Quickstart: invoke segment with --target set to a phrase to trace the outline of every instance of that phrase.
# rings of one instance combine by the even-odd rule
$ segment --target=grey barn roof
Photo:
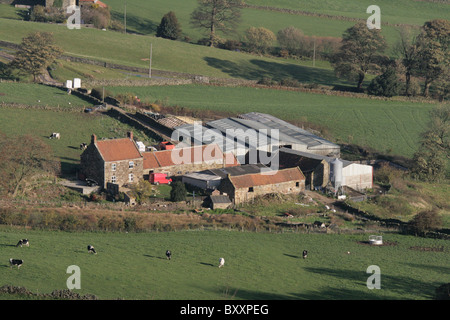
[[[306,149],[318,151],[321,150],[341,150],[338,145],[291,124],[285,121],[268,114],[252,112],[233,117],[225,118],[208,122],[198,128],[201,133],[201,137],[194,137],[195,128],[195,124],[188,124],[176,127],[176,130],[181,129],[186,131],[192,138],[192,143],[198,143],[207,144],[220,141],[223,145],[222,151],[227,152],[239,149],[244,149],[255,146],[262,147],[266,145],[301,145]],[[227,136],[227,129],[231,132],[238,130],[243,130],[237,133],[237,137],[233,137]],[[239,134],[242,132],[247,133],[257,133],[252,135]],[[239,140],[245,138],[247,140]]]
[[[301,156],[307,158],[321,160],[325,160],[329,163],[336,159],[335,158],[311,153],[294,150],[287,148],[280,148],[279,151],[281,153],[287,153],[296,155]],[[354,163],[352,162],[347,160],[339,159],[342,163],[344,168],[345,167],[352,164]]]
[[[278,129],[280,133],[280,140],[282,140],[281,135],[286,136],[290,138],[289,140],[294,142],[303,144],[308,146],[308,148],[319,148],[324,145],[327,148],[332,147],[339,148],[339,146],[327,140],[317,136],[306,130],[300,128],[289,123],[285,121],[275,117],[269,114],[260,113],[256,112],[251,112],[249,113],[239,115],[239,118],[256,121],[264,125],[269,128],[274,129]]]

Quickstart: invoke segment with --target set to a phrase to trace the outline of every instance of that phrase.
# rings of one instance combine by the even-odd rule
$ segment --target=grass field
[[[69,30],[65,26],[21,21],[6,19],[0,19],[0,39],[17,43],[28,34],[36,30],[49,32],[53,32],[56,43],[64,49],[66,54],[107,62],[139,67],[148,68],[148,60],[150,52],[150,42],[153,48],[152,61],[152,68],[161,70],[204,75],[213,77],[228,78],[232,77],[256,80],[269,73],[275,78],[283,77],[287,73],[300,81],[307,81],[312,77],[316,78],[318,83],[335,84],[348,84],[348,82],[336,78],[332,69],[326,63],[316,68],[311,68],[311,62],[263,57],[242,53],[196,45],[149,36],[135,35],[127,35],[116,32],[85,28],[78,30]],[[7,30],[17,30],[14,34]]]
[[[269,89],[241,87],[223,87],[192,85],[182,86],[124,87],[108,87],[107,89],[114,94],[132,92],[143,100],[150,101],[164,101],[169,105],[176,105],[201,110],[227,111],[233,114],[245,113],[254,111],[268,113],[289,121],[305,121],[317,124],[327,128],[330,136],[337,143],[354,143],[384,152],[388,151],[393,155],[412,156],[418,146],[419,136],[426,127],[429,119],[428,111],[435,105],[424,103],[415,103],[332,96],[310,93]]]
[[[13,230],[3,227],[0,235],[2,275],[0,285],[8,284],[25,287],[33,292],[48,293],[57,289],[66,289],[67,266],[78,265],[81,271],[81,290],[74,290],[82,294],[93,294],[104,299],[181,300],[260,299],[272,300],[351,299],[359,300],[370,299],[432,299],[436,287],[449,281],[449,267],[450,260],[448,243],[443,241],[385,234],[383,240],[391,246],[373,247],[359,243],[368,240],[368,235],[271,234],[230,231],[194,231],[151,233],[72,233],[43,231]],[[369,290],[365,284],[370,275],[365,270],[372,265],[380,266],[381,273],[381,290]],[[9,268],[8,258],[24,259],[24,265],[19,269]],[[29,238],[31,247],[16,248],[15,245],[20,238]],[[444,247],[444,252],[420,251],[409,249],[414,247],[433,248]],[[86,248],[88,244],[95,245],[98,255],[88,254]],[[218,260],[222,256],[226,261],[224,268],[218,269]],[[164,253],[169,248],[172,252],[172,260],[167,260]],[[308,249],[308,259],[302,260],[301,253],[304,249]]]
[[[43,107],[47,106],[52,107],[58,107],[62,110],[67,110],[74,109],[83,110],[83,107],[88,107],[93,104],[75,95],[69,95],[64,91],[60,89],[32,83],[18,83],[4,82],[0,84],[0,103],[11,103]]]
[[[79,147],[81,143],[90,143],[91,136],[94,132],[99,139],[104,138],[121,137],[125,137],[127,131],[133,130],[133,128],[121,122],[106,115],[96,114],[86,114],[82,112],[56,112],[53,110],[27,109],[1,108],[0,126],[0,130],[6,134],[11,135],[15,135],[30,134],[42,139],[51,146],[54,152],[55,156],[61,159],[61,163],[63,174],[69,174],[73,175],[79,163],[81,151]],[[148,143],[155,142],[140,132],[134,130],[134,135],[139,139]],[[58,132],[62,135],[60,140],[46,138],[53,132]]]
[[[354,22],[342,20],[339,16],[366,20],[370,15],[366,13],[367,6],[374,5],[373,1],[334,1],[324,0],[311,2],[303,0],[299,1],[287,0],[283,1],[263,0],[265,1],[254,0],[246,2],[247,4],[297,10],[334,16],[336,18],[325,18],[246,8],[242,10],[242,20],[237,33],[221,36],[225,38],[238,39],[246,29],[252,26],[256,27],[263,26],[276,33],[287,26],[294,26],[302,30],[308,35],[340,37],[346,28],[352,26]],[[200,31],[190,26],[190,15],[197,5],[197,0],[188,0],[181,3],[175,0],[159,1],[153,1],[150,7],[145,0],[135,0],[127,4],[127,30],[143,34],[155,34],[157,28],[163,15],[170,10],[174,11],[181,25],[183,33],[195,41],[205,35]],[[384,0],[375,2],[380,7],[382,22],[387,22],[391,24],[408,24],[419,26],[430,19],[445,18],[444,12],[448,9],[448,5],[441,3],[430,3],[423,1],[400,0],[394,3]],[[107,2],[115,18],[124,23],[124,15],[125,8],[123,1],[119,0],[111,0]],[[394,27],[383,26],[383,32],[389,43],[393,43],[397,35]]]

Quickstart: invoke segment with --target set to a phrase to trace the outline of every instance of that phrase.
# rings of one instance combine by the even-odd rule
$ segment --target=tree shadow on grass
[[[242,78],[252,80],[258,80],[265,77],[278,81],[289,79],[294,79],[303,83],[313,83],[332,86],[337,85],[348,85],[348,83],[337,78],[332,70],[302,66],[290,63],[283,63],[273,62],[257,59],[253,59],[248,62],[237,63],[227,60],[219,59],[212,57],[205,57],[204,59],[209,66],[218,69],[234,78]]]
[[[155,34],[158,24],[151,20],[140,17],[127,13],[126,20],[127,33],[133,33],[141,35],[151,34]],[[116,11],[111,11],[111,19],[119,21],[124,25],[124,14]]]
[[[353,294],[349,291],[350,294],[343,294],[346,292],[339,290],[340,297],[336,299],[378,299],[378,296],[382,299],[389,299],[390,296],[393,299],[401,299],[401,297],[407,297],[412,296],[432,298],[434,291],[437,286],[438,282],[434,283],[422,281],[420,279],[399,275],[386,274],[381,267],[380,281],[381,283],[381,289],[383,294],[377,295],[377,290],[373,290],[367,289],[367,296],[362,295],[360,291],[357,291],[357,296],[353,298]],[[309,272],[333,277],[350,281],[350,282],[359,284],[364,287],[367,287],[367,280],[373,273],[366,273],[366,270],[350,270],[342,269],[320,268],[312,268],[306,267],[305,270]],[[332,300],[332,296],[328,292],[324,292],[325,296]],[[392,292],[392,294],[386,294],[386,292]]]

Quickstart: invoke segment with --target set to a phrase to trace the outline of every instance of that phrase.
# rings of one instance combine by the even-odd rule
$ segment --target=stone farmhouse
[[[98,140],[95,134],[92,135],[91,142],[81,155],[79,178],[84,179],[91,179],[98,183],[99,186],[106,188],[108,182],[122,186],[126,184],[133,183],[143,178],[143,169],[144,159],[137,146],[133,138],[133,133],[129,132],[126,138],[116,139]]]
[[[141,179],[148,179],[149,173],[165,173],[169,176],[175,176],[184,174],[195,171],[239,165],[235,157],[230,154],[223,154],[220,148],[214,145],[206,146],[197,146],[156,151],[145,152],[141,151],[138,143],[134,140],[132,132],[127,132],[127,138],[98,140],[95,134],[92,135],[91,142],[81,155],[79,178],[83,180],[86,179],[94,180],[100,187],[107,188],[108,183],[114,184],[120,187],[137,182]]]

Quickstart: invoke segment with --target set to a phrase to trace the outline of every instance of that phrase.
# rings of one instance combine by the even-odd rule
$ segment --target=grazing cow
[[[308,254],[307,250],[304,250],[302,256],[303,254],[303,259],[306,259],[307,257],[307,252]]]
[[[167,250],[166,252],[166,256],[169,261],[171,258],[171,251]]]
[[[219,261],[219,268],[223,267],[225,262],[224,258],[220,258]]]
[[[12,258],[8,261],[10,261],[10,267],[15,266],[17,266],[17,268],[21,268],[19,267],[23,264],[23,260],[17,259],[12,259]]]
[[[87,148],[87,144],[85,143],[81,143],[80,146],[80,150],[85,150]]]
[[[49,139],[54,139],[52,138],[60,139],[60,133],[52,133],[49,137]]]
[[[28,239],[20,239],[16,246],[16,247],[20,246],[21,247],[24,245],[28,247],[29,247],[29,243]]]
[[[91,245],[88,245],[87,248],[89,253],[93,253],[96,254],[95,248]]]

